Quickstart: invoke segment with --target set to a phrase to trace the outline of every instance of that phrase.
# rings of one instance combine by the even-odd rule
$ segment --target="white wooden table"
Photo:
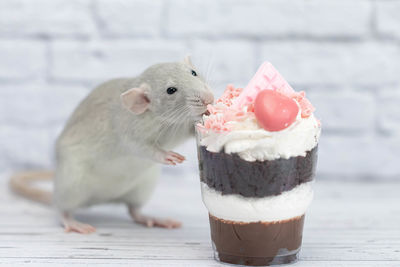
[[[149,229],[131,223],[124,207],[119,205],[95,207],[85,211],[81,211],[78,218],[97,227],[97,233],[90,235],[67,234],[62,231],[51,209],[29,202],[11,194],[5,184],[7,173],[0,173],[0,264],[13,266],[20,265],[52,266],[83,265],[177,266],[224,266],[213,260],[210,242],[207,212],[201,201],[198,178],[194,172],[192,177],[175,177],[171,174],[164,174],[153,198],[145,210],[146,213],[172,217],[181,220],[184,224],[183,228],[175,230]],[[342,181],[332,182],[317,181],[315,187],[315,199],[306,217],[305,231],[300,261],[292,266],[372,266],[400,266],[400,183],[358,183]]]

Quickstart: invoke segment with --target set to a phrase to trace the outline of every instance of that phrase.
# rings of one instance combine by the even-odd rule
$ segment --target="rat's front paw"
[[[164,154],[163,163],[169,165],[175,165],[179,163],[182,163],[185,159],[185,157],[179,154],[172,151],[169,151]]]

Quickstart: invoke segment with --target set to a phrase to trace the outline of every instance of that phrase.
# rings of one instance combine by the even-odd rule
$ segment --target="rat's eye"
[[[197,76],[197,74],[193,69],[191,72],[193,76]]]
[[[174,87],[170,87],[167,89],[167,93],[170,94],[174,94],[177,90],[178,89]]]

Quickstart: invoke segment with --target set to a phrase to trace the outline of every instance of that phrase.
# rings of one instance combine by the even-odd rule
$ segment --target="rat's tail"
[[[20,172],[15,174],[11,176],[9,183],[11,189],[16,193],[28,199],[47,205],[51,205],[52,201],[52,193],[48,191],[35,187],[31,184],[37,181],[50,180],[53,178],[54,174],[52,171],[29,171],[25,172]]]

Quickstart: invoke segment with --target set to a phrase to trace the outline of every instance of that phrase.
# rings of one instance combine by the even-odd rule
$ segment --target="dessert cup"
[[[301,246],[305,212],[313,197],[312,185],[316,167],[318,145],[314,147],[304,155],[260,161],[248,161],[234,153],[228,154],[223,151],[215,152],[208,151],[203,142],[204,129],[196,125],[196,133],[202,196],[204,204],[208,209],[212,244],[216,260],[227,263],[255,266],[263,266],[296,262]]]
[[[296,92],[269,62],[264,62],[245,88],[236,88],[232,85],[228,85],[223,95],[208,107],[208,112],[196,126],[196,132],[202,199],[209,212],[212,245],[214,250],[215,259],[226,263],[257,266],[292,263],[296,261],[301,247],[305,214],[313,196],[312,186],[316,168],[318,145],[322,125],[314,116],[314,107],[306,97],[305,92]]]

